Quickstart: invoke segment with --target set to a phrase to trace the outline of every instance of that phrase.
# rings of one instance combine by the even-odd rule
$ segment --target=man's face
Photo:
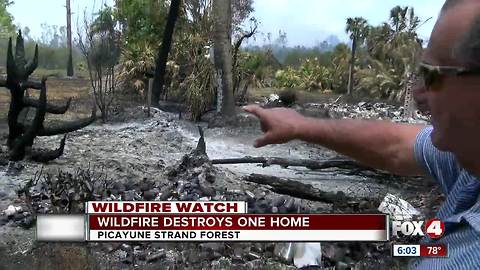
[[[462,76],[444,75],[427,89],[426,97],[431,114],[433,127],[432,140],[435,146],[441,150],[454,152],[462,163],[467,163],[476,158],[480,150],[480,76]],[[480,3],[473,1],[468,1],[464,4],[460,4],[442,14],[436,24],[431,37],[430,43],[423,56],[423,62],[438,66],[453,66],[462,67],[461,63],[456,60],[452,54],[453,49],[469,30],[475,18],[480,15]]]
[[[430,115],[430,110],[428,107],[427,89],[425,87],[423,83],[423,80],[417,80],[412,86],[412,93],[416,108],[422,113],[426,115]]]

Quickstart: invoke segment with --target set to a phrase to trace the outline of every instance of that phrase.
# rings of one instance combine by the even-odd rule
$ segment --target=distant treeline
[[[67,59],[68,52],[67,49],[64,27],[57,28],[57,26],[41,25],[44,29],[41,38],[35,39],[29,36],[29,32],[28,28],[23,29],[22,34],[25,40],[26,59],[30,59],[33,57],[35,45],[38,44],[39,50],[39,68],[47,69],[51,70],[66,69],[68,57]],[[3,34],[0,38],[0,65],[5,67],[6,63],[7,52],[8,46],[8,36]],[[73,43],[73,61],[75,69],[83,69],[83,60],[80,52]],[[16,34],[12,34],[11,38],[15,44]]]
[[[322,64],[327,65],[331,59],[331,55],[336,46],[341,43],[337,36],[328,36],[324,41],[318,43],[314,46],[309,47],[305,46],[286,46],[287,40],[287,33],[280,31],[278,36],[274,41],[262,46],[246,46],[244,51],[257,52],[270,50],[275,57],[282,65],[286,66],[297,67],[301,65],[301,63],[307,59],[312,59],[317,58]]]

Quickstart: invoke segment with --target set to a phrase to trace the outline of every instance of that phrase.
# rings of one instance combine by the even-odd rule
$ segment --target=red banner
[[[287,214],[283,215],[275,214],[260,215],[252,214],[211,214],[207,215],[187,214],[183,215],[173,214],[163,214],[159,215],[143,214],[93,214],[89,216],[89,229],[94,230],[386,230],[387,226],[387,215],[379,214],[345,215],[339,214]]]
[[[422,244],[420,247],[420,256],[425,257],[447,257],[448,255],[448,246],[445,244]]]

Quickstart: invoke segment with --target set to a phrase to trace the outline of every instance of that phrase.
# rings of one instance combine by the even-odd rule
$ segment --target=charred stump
[[[14,161],[23,160],[28,153],[32,160],[40,162],[47,162],[57,158],[63,154],[66,136],[62,140],[58,149],[50,151],[31,151],[34,140],[37,136],[50,136],[68,133],[82,128],[92,123],[96,118],[96,113],[94,109],[90,118],[60,124],[54,127],[45,127],[44,122],[46,113],[57,114],[64,114],[69,108],[72,99],[68,100],[65,106],[58,106],[47,103],[47,97],[46,76],[39,82],[29,80],[29,76],[34,72],[38,65],[38,44],[35,48],[34,58],[27,63],[25,56],[24,41],[20,30],[16,42],[15,55],[13,51],[12,38],[9,39],[7,55],[7,79],[0,80],[0,87],[6,87],[10,90],[11,100],[8,115],[8,123],[9,131],[7,143],[9,150],[9,160]],[[20,113],[25,109],[30,107],[36,109],[35,116],[30,124],[19,122]],[[38,101],[25,96],[26,90],[33,89],[41,91]]]

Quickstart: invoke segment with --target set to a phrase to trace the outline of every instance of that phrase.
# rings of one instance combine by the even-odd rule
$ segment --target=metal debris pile
[[[408,118],[404,117],[404,108],[380,102],[376,103],[366,102],[360,102],[356,104],[348,104],[333,102],[331,103],[317,104],[322,108],[326,109],[330,118],[340,119],[345,118],[351,118],[374,119],[384,120],[389,119],[395,122],[400,122],[417,123],[426,122],[430,119],[417,111],[415,118]]]
[[[415,118],[408,118],[404,117],[403,108],[383,103],[376,103],[362,102],[355,104],[348,104],[332,102],[333,103],[322,103],[324,104],[308,103],[301,107],[297,107],[298,110],[308,116],[337,119],[367,119],[388,120],[392,120],[393,122],[406,123],[428,123],[429,117],[417,112]]]
[[[395,122],[414,123],[426,123],[429,121],[429,117],[416,110],[414,118],[404,117],[404,107],[389,104],[381,102],[368,102],[364,101],[353,104],[338,101],[342,98],[340,97],[328,103],[308,103],[301,105],[297,105],[293,106],[294,109],[303,113],[308,116],[312,116],[325,118],[340,119],[348,118],[349,119],[355,119],[359,118],[364,119],[375,119],[384,120],[388,119]],[[263,100],[263,107],[269,108],[274,107],[279,107],[283,106],[278,95],[273,94]]]

